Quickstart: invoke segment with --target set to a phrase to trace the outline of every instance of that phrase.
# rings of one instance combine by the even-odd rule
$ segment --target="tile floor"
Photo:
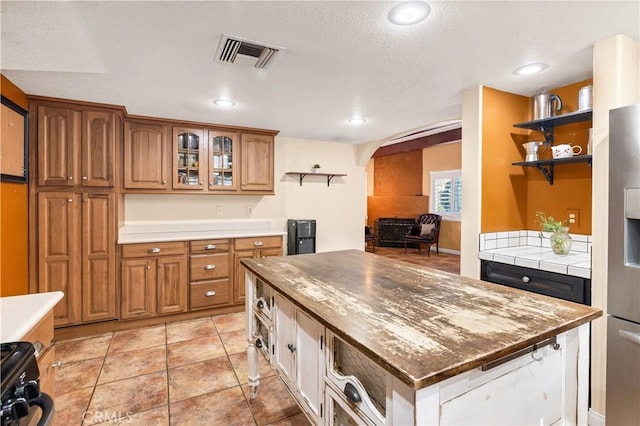
[[[279,425],[308,425],[309,422],[266,362],[261,363],[261,384],[255,401],[248,398],[245,326],[244,313],[236,313],[111,333],[85,338],[56,342],[56,359],[60,364],[56,371],[56,424],[65,426],[117,423],[149,426],[154,425]]]

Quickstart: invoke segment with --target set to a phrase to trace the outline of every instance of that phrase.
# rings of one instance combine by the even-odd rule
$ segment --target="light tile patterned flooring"
[[[255,401],[248,398],[245,326],[244,313],[236,313],[111,333],[85,338],[56,342],[56,358],[61,364],[56,370],[56,425],[90,425],[110,422],[137,425],[261,425],[309,425],[307,419],[265,361],[261,363],[261,384]]]
[[[261,382],[257,400],[248,399],[245,327],[244,313],[236,313],[106,334],[56,343],[56,360],[62,363],[56,371],[56,424],[61,426],[98,424],[107,422],[147,426],[158,425],[260,425],[308,425],[309,422],[266,362],[261,362]],[[459,256],[441,253],[428,256],[409,249],[405,255],[403,248],[377,248],[376,254],[459,274]]]

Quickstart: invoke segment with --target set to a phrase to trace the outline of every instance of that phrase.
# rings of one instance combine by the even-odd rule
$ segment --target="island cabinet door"
[[[323,352],[324,328],[311,317],[280,295],[275,296],[275,358],[274,362],[276,369],[306,414],[320,423],[322,413],[324,361]]]
[[[323,397],[323,388],[324,368],[323,347],[324,335],[323,337],[324,328],[315,320],[301,310],[296,309],[296,341],[295,345],[296,349],[296,383],[300,396],[304,402],[307,413],[318,422],[321,416],[321,404]]]
[[[294,305],[279,295],[276,295],[275,300],[276,306],[274,322],[275,332],[275,366],[282,377],[288,382],[290,388],[295,381],[294,372],[294,362],[295,352],[293,348],[295,343],[294,336]]]

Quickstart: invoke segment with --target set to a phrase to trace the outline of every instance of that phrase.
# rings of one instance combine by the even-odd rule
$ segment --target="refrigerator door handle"
[[[619,335],[624,339],[636,344],[640,345],[640,334],[631,332],[626,330],[619,330]]]

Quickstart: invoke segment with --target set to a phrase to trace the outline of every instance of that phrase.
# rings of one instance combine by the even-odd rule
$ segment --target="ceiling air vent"
[[[268,46],[262,43],[244,39],[235,36],[223,35],[218,47],[215,60],[217,62],[227,63],[262,69],[267,67],[274,63],[281,52],[285,48],[273,46]]]

